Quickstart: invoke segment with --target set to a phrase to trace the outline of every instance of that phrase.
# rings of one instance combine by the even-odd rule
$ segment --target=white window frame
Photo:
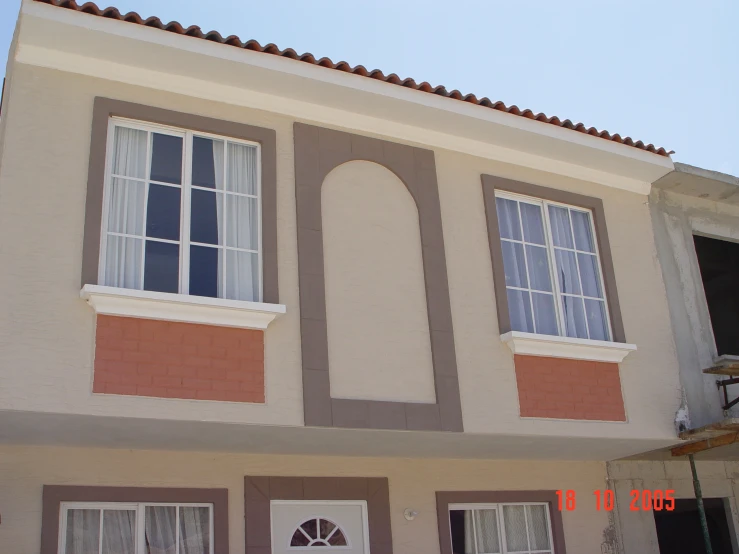
[[[495,191],[495,197],[538,206],[542,211],[550,278],[555,296],[555,313],[558,329],[558,336],[566,339],[585,340],[591,341],[597,339],[570,337],[566,334],[562,294],[555,270],[556,264],[555,248],[552,235],[548,206],[554,206],[589,214],[590,229],[593,240],[595,252],[586,252],[577,250],[577,246],[574,242],[574,227],[570,216],[570,226],[573,238],[573,248],[560,247],[556,248],[574,253],[578,275],[580,281],[578,253],[591,255],[595,254],[599,272],[599,284],[603,294],[603,298],[585,297],[581,282],[581,295],[565,293],[565,296],[601,301],[605,304],[607,338],[604,342],[611,342],[613,335],[610,311],[605,285],[600,251],[594,221],[594,214],[591,210],[571,205],[504,191]],[[527,283],[531,284],[525,244],[531,244],[539,247],[543,245],[526,242],[523,232],[523,220],[519,204],[518,212],[521,235],[521,241],[500,237],[501,242],[507,242],[523,244]],[[506,289],[525,291],[531,293],[533,289],[526,289],[519,287],[511,287],[506,284]],[[536,330],[536,321],[534,316],[533,299],[530,303],[532,321]],[[585,316],[586,329],[590,335],[589,325]],[[533,291],[538,293],[549,294],[545,291]],[[537,335],[540,333],[531,333]]]
[[[258,297],[252,301],[261,304],[263,296],[262,213],[262,184],[261,145],[256,142],[220,135],[114,116],[108,120],[101,229],[100,256],[98,271],[98,283],[104,283],[107,242],[108,235],[142,239],[142,266],[141,289],[132,290],[144,290],[145,254],[145,241],[152,241],[180,245],[178,294],[189,295],[190,249],[191,244],[221,249],[256,253],[258,258]],[[150,179],[150,171],[152,140],[147,141],[146,175],[144,179],[120,176],[118,178],[145,183],[143,226],[143,237],[108,232],[108,221],[112,173],[114,134],[116,125],[128,128],[154,133],[183,137],[182,178],[179,186]],[[231,195],[255,198],[257,202],[257,251],[248,249],[229,247],[221,245],[194,243],[190,241],[191,190],[215,191],[216,195]],[[257,171],[256,195],[237,193],[202,187],[192,186],[192,158],[193,140],[194,136],[224,141],[224,176],[226,175],[227,143],[240,144],[257,148]],[[180,241],[146,237],[146,221],[149,184],[153,183],[159,185],[173,187],[181,189]],[[224,226],[226,213],[224,202]]]
[[[554,543],[554,538],[552,532],[552,524],[550,511],[551,507],[549,502],[506,502],[502,503],[476,503],[449,504],[448,511],[474,511],[495,509],[498,526],[501,554],[508,554],[507,543],[503,518],[503,506],[544,506],[547,520],[550,544],[551,548],[546,550],[513,551],[511,554],[527,554],[548,553],[557,554]],[[475,539],[474,544],[474,550],[475,554],[491,554],[477,551],[477,536],[475,518],[472,518]],[[526,525],[527,541],[530,546],[531,544],[528,526],[528,517],[524,508],[524,513]],[[451,535],[451,521],[448,513],[448,519],[450,527],[450,537]]]
[[[60,522],[59,531],[58,554],[65,554],[66,545],[67,515],[69,509],[108,510],[136,510],[136,531],[135,554],[142,554],[146,552],[145,545],[145,507],[171,506],[178,507],[209,507],[209,535],[210,539],[209,554],[214,554],[214,505],[210,503],[155,503],[151,502],[141,503],[109,502],[62,502],[60,506]],[[102,532],[103,518],[101,513],[98,553],[102,550]],[[176,513],[176,530],[179,534],[179,509]],[[180,554],[179,549],[179,541],[176,541],[176,554]]]

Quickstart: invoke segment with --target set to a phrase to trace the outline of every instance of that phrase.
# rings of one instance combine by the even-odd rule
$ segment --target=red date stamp
[[[674,490],[631,490],[629,508],[632,511],[673,511],[675,508]],[[593,492],[595,499],[595,509],[598,510],[612,511],[615,506],[615,496],[612,490],[597,490]],[[568,490],[556,490],[559,511],[572,511],[576,509],[577,503],[576,492],[570,489]]]

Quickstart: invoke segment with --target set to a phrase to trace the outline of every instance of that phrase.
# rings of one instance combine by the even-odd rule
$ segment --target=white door
[[[271,501],[272,542],[272,554],[298,554],[302,552],[337,552],[337,554],[369,554],[367,518],[367,507],[365,501]]]

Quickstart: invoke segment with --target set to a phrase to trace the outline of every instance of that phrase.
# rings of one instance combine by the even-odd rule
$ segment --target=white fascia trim
[[[150,88],[207,100],[276,113],[301,120],[400,140],[461,153],[599,184],[648,196],[651,183],[579,165],[458,136],[325,106],[212,82],[192,77],[151,70],[80,55],[65,53],[37,46],[21,44],[15,59],[18,63],[84,75],[137,86],[145,83]]]
[[[606,362],[619,363],[631,352],[636,350],[638,346],[631,344],[557,336],[541,335],[516,331],[511,331],[501,335],[501,339],[511,350],[515,354]]]
[[[126,289],[121,288],[87,284],[80,290],[80,295],[98,314],[149,319],[263,330],[277,317],[287,311],[284,305],[222,299],[167,293]]]

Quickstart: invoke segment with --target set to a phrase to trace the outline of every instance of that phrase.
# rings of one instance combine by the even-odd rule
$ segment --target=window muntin
[[[260,174],[260,145],[244,141],[111,117],[109,127],[99,282],[109,286],[261,302],[262,288]]]
[[[320,517],[315,517],[303,521],[295,530],[290,539],[290,548],[302,548],[306,547],[313,548],[340,548],[349,546],[346,535],[339,525],[329,519]]]
[[[507,193],[496,192],[496,202],[511,326],[512,330],[540,334],[609,341],[611,337],[608,309],[592,215],[591,211],[553,202]]]
[[[554,554],[550,516],[548,503],[500,503],[496,504],[453,504],[449,506],[453,554]]]
[[[60,531],[59,554],[213,554],[213,504],[127,503],[62,503],[60,513]]]

